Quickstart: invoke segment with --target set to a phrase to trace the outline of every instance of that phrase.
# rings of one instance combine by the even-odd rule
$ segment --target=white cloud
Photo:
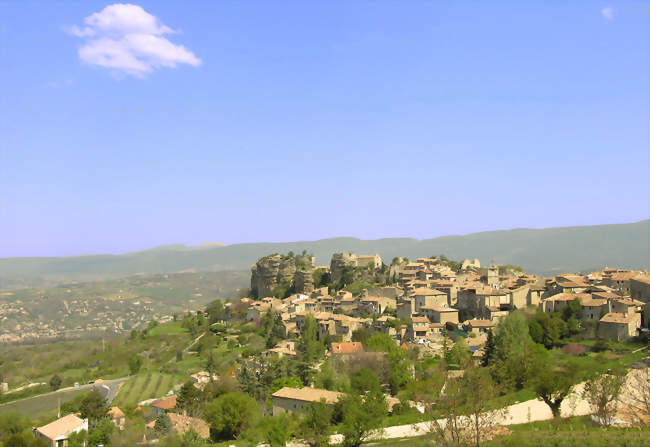
[[[613,8],[609,7],[606,7],[601,10],[602,17],[603,16],[606,20],[611,21],[614,19],[614,12]]]
[[[179,64],[188,64],[192,66],[198,66],[203,62],[184,46],[173,43],[162,35],[177,33],[165,25],[156,17],[150,14],[139,6],[130,4],[112,4],[84,19],[85,26],[81,28],[77,26],[66,27],[64,31],[87,40],[78,52],[80,59],[86,63],[111,69],[116,74],[123,74],[144,77],[155,69],[162,67],[174,68]]]

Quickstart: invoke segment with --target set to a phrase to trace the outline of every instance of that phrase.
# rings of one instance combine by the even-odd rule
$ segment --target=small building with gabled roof
[[[68,415],[58,419],[46,425],[34,429],[34,435],[44,440],[52,447],[63,447],[67,444],[67,440],[70,435],[84,430],[88,430],[88,419],[82,419],[73,414],[68,414]]]

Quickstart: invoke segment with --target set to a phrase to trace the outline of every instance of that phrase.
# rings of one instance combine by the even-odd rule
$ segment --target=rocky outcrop
[[[296,271],[296,261],[294,257],[276,254],[259,259],[251,269],[251,290],[253,294],[260,298],[273,295],[273,290],[279,285],[291,283],[294,279]]]
[[[346,267],[357,267],[357,256],[353,253],[336,253],[332,255],[331,262],[330,266],[331,278],[334,283],[337,283],[341,280],[343,272]]]
[[[294,278],[295,292],[298,293],[307,294],[311,293],[314,289],[313,271],[315,270],[311,266],[305,268],[296,270]]]

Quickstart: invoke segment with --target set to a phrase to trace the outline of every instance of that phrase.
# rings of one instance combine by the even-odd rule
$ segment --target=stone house
[[[599,337],[607,340],[616,341],[624,341],[637,335],[637,331],[641,325],[641,315],[637,313],[616,313],[610,312],[600,319],[597,332]]]
[[[618,299],[611,300],[611,312],[618,313],[641,313],[644,303],[640,301],[632,299],[626,298],[620,298]]]
[[[549,314],[556,312],[561,312],[563,308],[576,299],[580,299],[582,302],[587,301],[592,299],[592,296],[590,294],[586,294],[566,293],[563,292],[549,297],[542,300],[539,305],[540,310]]]
[[[419,339],[425,339],[429,337],[430,322],[427,317],[419,316],[415,316],[417,317],[412,317],[411,322],[407,327],[406,336],[407,340],[413,341]]]
[[[643,275],[641,271],[624,271],[621,270],[604,275],[602,283],[613,288],[626,295],[631,295],[631,280]]]
[[[407,319],[412,317],[416,313],[415,308],[415,300],[411,298],[401,298],[397,305],[396,314],[397,318],[403,319]]]
[[[445,306],[434,305],[430,306],[424,306],[420,308],[420,315],[427,317],[430,322],[435,323],[439,323],[443,325],[448,322],[457,323],[459,322],[457,309]]]
[[[610,311],[609,301],[605,299],[599,298],[594,298],[592,295],[592,298],[582,300],[581,320],[586,321],[592,320],[596,321],[600,320],[602,316]]]
[[[367,267],[371,266],[376,269],[380,269],[383,265],[382,260],[378,253],[374,255],[361,255],[357,257],[357,267]]]
[[[272,414],[275,416],[285,413],[299,412],[307,405],[311,403],[316,403],[322,401],[328,405],[334,405],[344,394],[339,392],[307,387],[299,388],[284,387],[272,394]]]
[[[650,276],[646,275],[641,275],[630,279],[630,298],[646,303],[650,302]]]
[[[417,288],[411,292],[410,296],[415,302],[415,312],[420,314],[420,309],[424,306],[446,306],[449,304],[447,294],[439,290],[428,288]]]
[[[477,334],[486,333],[494,328],[495,322],[491,320],[472,319],[467,321],[463,323],[463,329],[469,333],[473,333]]]
[[[396,309],[396,300],[391,298],[385,297],[365,297],[360,300],[359,309],[365,310],[367,313],[382,314],[388,308]]]
[[[428,287],[433,289],[438,290],[447,294],[447,302],[449,306],[453,306],[457,303],[458,289],[458,285],[455,281],[445,280],[433,280],[429,282]]]
[[[463,320],[474,318],[490,318],[490,313],[502,311],[507,313],[510,308],[510,296],[508,290],[502,290],[490,287],[474,286],[460,290],[456,307],[459,311],[459,317]]]

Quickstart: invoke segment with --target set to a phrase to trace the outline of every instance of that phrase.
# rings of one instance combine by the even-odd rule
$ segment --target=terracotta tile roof
[[[586,299],[581,302],[582,306],[587,307],[599,307],[607,304],[607,299],[596,298],[592,298],[590,299]]]
[[[297,356],[297,352],[286,348],[284,347],[275,347],[264,351],[266,352],[277,353],[292,356]]]
[[[494,321],[490,320],[486,320],[474,319],[466,322],[466,324],[468,324],[472,326],[472,327],[481,328],[493,327],[495,325]]]
[[[331,352],[334,354],[348,354],[358,352],[363,352],[364,348],[362,342],[341,342],[339,343],[331,343]]]
[[[622,272],[612,273],[610,277],[612,280],[617,281],[624,281],[629,280],[641,275],[642,274],[638,271],[629,271],[625,272]]]
[[[412,323],[429,323],[429,321],[427,317],[412,317],[411,319]]]
[[[476,289],[476,295],[481,296],[503,296],[508,294],[508,290],[502,290],[491,288],[486,287],[481,289]]]
[[[423,296],[429,296],[446,295],[446,293],[441,291],[429,288],[425,288],[423,287],[421,288],[417,288],[413,291],[412,295]]]
[[[619,303],[624,304],[628,306],[643,306],[644,304],[643,302],[636,300],[628,298],[620,298],[613,300]]]
[[[46,425],[38,428],[36,430],[43,435],[52,440],[65,436],[85,425],[85,420],[78,417],[73,414],[69,414]]]
[[[283,398],[303,401],[306,402],[318,402],[323,398],[327,404],[335,404],[343,394],[343,393],[321,389],[308,387],[300,388],[302,389],[288,387],[284,387],[272,394],[272,397]]]
[[[591,294],[584,294],[564,293],[560,293],[549,297],[542,301],[572,301],[579,297],[582,300],[591,299]]]
[[[170,396],[162,398],[157,400],[152,403],[152,407],[155,407],[164,410],[168,410],[174,408],[176,405],[177,396],[173,395],[174,396]]]
[[[433,305],[429,305],[431,306],[421,306],[420,309],[431,310],[438,312],[458,312],[458,310],[457,309],[445,306]]]
[[[605,322],[606,323],[620,323],[627,324],[631,322],[635,319],[635,313],[626,313],[628,314],[610,312],[603,316],[600,320],[601,323]]]
[[[592,296],[603,299],[616,299],[622,297],[618,294],[609,292],[592,292]]]
[[[644,275],[640,275],[642,276],[635,277],[630,279],[632,280],[640,282],[647,284],[650,284],[650,276]]]
[[[585,283],[581,281],[557,281],[557,283],[560,287],[567,288],[577,288],[588,287],[588,284]]]

